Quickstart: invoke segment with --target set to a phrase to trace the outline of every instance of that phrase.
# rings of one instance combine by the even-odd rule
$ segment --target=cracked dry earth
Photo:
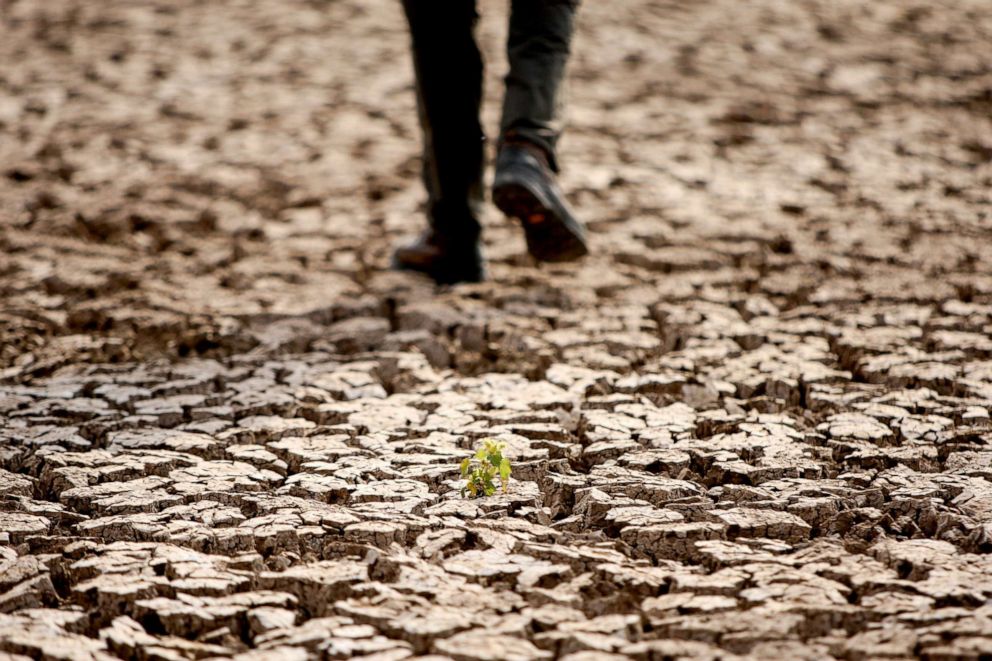
[[[390,247],[421,223],[417,132],[405,33],[397,3],[385,0],[71,1],[1,1],[0,184],[0,656],[4,659],[346,659],[829,659],[978,659],[992,656],[992,338],[992,206],[992,12],[986,0],[755,0],[631,0],[583,5],[571,76],[570,127],[562,146],[564,186],[590,225],[596,254],[578,266],[534,267],[517,229],[494,214],[486,218],[492,282],[438,291],[418,277],[385,271]],[[515,466],[509,494],[471,501],[458,497],[458,462],[487,435],[504,439]],[[479,35],[489,58],[487,124],[496,123],[506,3],[486,1]]]

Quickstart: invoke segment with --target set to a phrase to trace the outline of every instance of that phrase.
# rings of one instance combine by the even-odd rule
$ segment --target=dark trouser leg
[[[510,71],[506,78],[506,88],[501,126],[501,140],[520,138],[540,146],[547,154],[551,168],[557,171],[555,147],[561,129],[560,114],[560,90],[569,53],[578,0],[513,0],[507,48]]]
[[[480,228],[478,220],[483,202],[484,135],[479,119],[482,90],[483,61],[474,38],[474,27],[478,16],[474,0],[402,0],[410,28],[417,85],[417,98],[424,143],[423,176],[429,197],[429,220],[437,232],[450,238],[477,236]]]

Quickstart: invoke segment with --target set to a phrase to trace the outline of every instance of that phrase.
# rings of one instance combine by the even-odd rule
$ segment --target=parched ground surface
[[[882,658],[977,659],[992,656],[992,257],[992,11],[987,0],[667,0],[590,1],[583,7],[571,79],[570,129],[562,145],[563,183],[591,228],[596,254],[581,265],[534,268],[518,230],[494,214],[486,218],[492,282],[438,291],[423,279],[384,270],[391,246],[420,226],[419,146],[403,20],[393,0],[4,1],[0,1],[0,569],[0,657],[57,659],[350,658],[398,659],[427,655],[465,659]],[[458,497],[457,464],[487,435],[505,440],[515,465],[509,495],[471,501]],[[506,3],[485,1],[479,35],[489,58],[487,124],[496,123]]]

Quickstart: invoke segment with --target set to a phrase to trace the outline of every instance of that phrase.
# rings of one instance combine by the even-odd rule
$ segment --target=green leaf
[[[510,474],[510,461],[502,455],[506,444],[491,438],[485,438],[473,456],[465,459],[460,464],[460,475],[467,481],[461,492],[463,498],[467,492],[470,497],[491,496],[498,490],[494,481],[498,478],[505,494],[507,491]]]
[[[511,467],[510,462],[507,458],[503,458],[499,465],[499,473],[501,478],[504,482],[507,481],[510,476],[511,472]]]

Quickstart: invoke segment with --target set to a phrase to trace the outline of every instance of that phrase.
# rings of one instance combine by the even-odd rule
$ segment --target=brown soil
[[[590,229],[595,253],[579,265],[537,266],[526,255],[520,230],[491,210],[485,221],[491,282],[440,290],[417,276],[386,271],[391,248],[422,225],[418,133],[403,20],[394,0],[0,1],[0,439],[0,653],[50,659],[251,657],[396,659],[432,653],[457,659],[620,658],[986,658],[992,654],[992,451],[992,46],[992,15],[987,0],[632,1],[583,4],[571,74],[562,184]],[[472,502],[458,498],[457,464],[482,437],[504,438],[516,466],[510,494]],[[488,58],[486,125],[497,125],[507,2],[483,1],[479,37]]]

